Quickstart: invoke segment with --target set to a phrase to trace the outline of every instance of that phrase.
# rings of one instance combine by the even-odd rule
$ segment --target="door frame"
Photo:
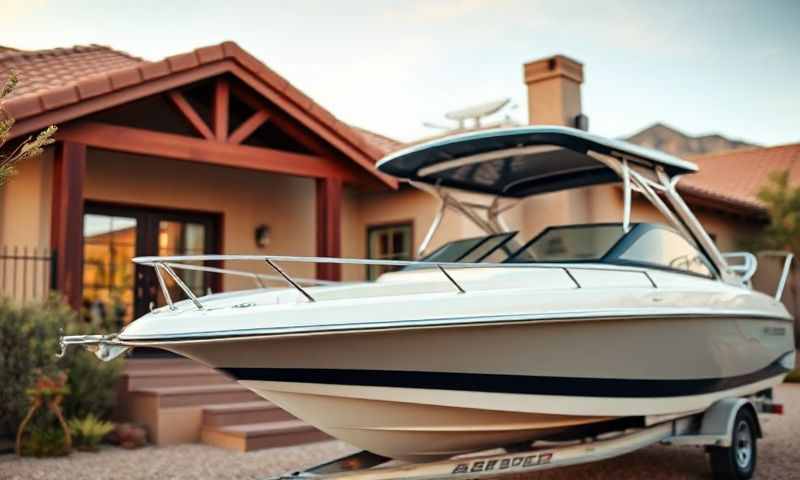
[[[167,220],[201,223],[207,226],[205,254],[220,254],[223,250],[223,228],[224,214],[220,212],[163,207],[132,203],[85,199],[84,204],[83,214],[93,214],[137,218],[136,245],[135,255],[157,255],[157,251],[148,253],[147,248],[157,247],[157,231],[154,236],[150,222],[141,220],[149,216],[155,216]],[[133,314],[134,318],[146,312],[146,300],[136,292],[139,287],[146,288],[156,281],[152,267],[137,265],[135,269]],[[206,273],[207,283],[214,291],[222,291],[222,280],[221,275]],[[81,253],[83,253],[84,245],[83,231],[81,229]],[[144,279],[148,285],[138,285],[139,279]],[[81,298],[83,298],[83,285],[81,281]]]

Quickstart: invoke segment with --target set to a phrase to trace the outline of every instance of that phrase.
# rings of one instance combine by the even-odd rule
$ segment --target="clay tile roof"
[[[405,147],[407,144],[383,135],[358,127],[352,127],[361,135],[362,135],[366,142],[381,152],[384,156],[390,153]]]
[[[383,151],[360,132],[340,120],[263,63],[233,42],[228,41],[172,56],[157,62],[150,62],[104,46],[95,45],[34,51],[20,51],[4,47],[0,51],[0,79],[13,69],[18,75],[20,82],[15,92],[4,101],[4,108],[18,121],[12,134],[21,135],[42,127],[35,122],[38,115],[56,110],[56,122],[69,121],[86,113],[64,110],[89,98],[110,94],[160,78],[216,62],[231,61],[276,91],[326,128],[329,136],[344,140],[348,154],[354,161],[370,171],[388,185],[396,188],[396,180],[374,169],[373,163],[383,156]],[[22,119],[32,119],[21,126]]]
[[[695,196],[764,214],[764,206],[757,196],[759,191],[767,183],[770,172],[789,170],[791,184],[800,185],[800,143],[772,147],[729,151],[690,157],[700,168],[699,172],[682,178],[679,184],[679,190],[686,194]]]
[[[94,74],[105,73],[140,63],[141,59],[107,47],[96,45],[33,51],[20,51],[0,46],[0,74],[3,78],[11,70],[15,71],[20,80],[16,89],[8,98],[17,97],[33,93],[42,93],[49,90],[74,84]]]

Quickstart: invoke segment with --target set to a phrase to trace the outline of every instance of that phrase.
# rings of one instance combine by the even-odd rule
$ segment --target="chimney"
[[[580,128],[586,130],[589,122],[581,112],[581,97],[580,86],[583,81],[583,64],[562,55],[549,57],[524,64],[524,80],[527,87],[529,120],[529,124],[538,124],[559,125]]]

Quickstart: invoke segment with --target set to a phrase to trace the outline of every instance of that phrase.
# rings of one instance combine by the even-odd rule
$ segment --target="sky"
[[[151,60],[232,39],[346,122],[406,141],[437,133],[422,122],[445,124],[444,112],[507,97],[513,99],[507,113],[520,122],[527,121],[526,93],[522,78],[522,64],[560,52],[584,63],[583,106],[593,132],[612,137],[626,136],[659,121],[694,135],[716,133],[765,145],[800,142],[800,0],[696,1],[435,0],[237,1],[178,0],[94,1],[1,0],[0,44],[23,49],[41,49],[94,43],[106,45]]]

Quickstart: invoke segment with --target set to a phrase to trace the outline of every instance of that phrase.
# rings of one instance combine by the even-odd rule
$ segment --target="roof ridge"
[[[786,144],[769,146],[766,147],[762,146],[755,146],[744,148],[738,148],[707,153],[696,155],[688,156],[686,157],[692,160],[704,159],[714,157],[726,156],[757,151],[766,151],[782,149],[796,147],[800,147],[800,141]]]
[[[400,144],[405,144],[406,142],[401,141],[378,132],[355,125],[348,123],[351,127],[363,132],[376,136],[388,141]]]
[[[4,52],[0,52],[0,61],[15,59],[27,59],[45,56],[55,56],[97,51],[106,51],[115,53],[126,57],[133,60],[145,61],[141,58],[130,54],[126,52],[114,49],[109,46],[97,44],[91,44],[87,45],[75,45],[71,47],[59,47],[50,49],[30,50],[12,50]]]

